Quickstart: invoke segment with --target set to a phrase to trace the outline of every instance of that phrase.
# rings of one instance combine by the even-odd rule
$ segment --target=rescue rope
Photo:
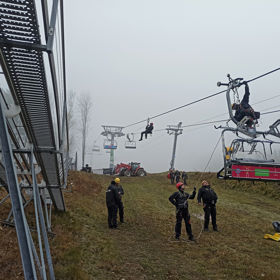
[[[209,165],[217,148],[219,144],[222,137],[223,136],[220,136],[214,148],[206,165],[203,172],[200,177],[199,181],[201,181],[202,177]],[[204,226],[202,222],[202,220],[200,220],[201,224],[201,229],[199,233],[197,239],[196,237],[197,242],[200,238],[203,231]]]

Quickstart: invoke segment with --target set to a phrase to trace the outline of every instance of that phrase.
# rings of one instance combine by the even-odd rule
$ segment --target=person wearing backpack
[[[117,228],[117,211],[119,206],[121,202],[121,198],[115,181],[112,181],[106,192],[106,203],[108,211],[108,224],[109,228],[113,229]]]
[[[213,228],[214,231],[218,231],[217,225],[216,222],[216,204],[218,197],[214,190],[211,187],[209,183],[205,180],[203,181],[202,182],[202,186],[199,190],[197,199],[199,204],[201,204],[201,199],[203,203],[204,217],[204,231],[209,231],[208,226],[209,226],[210,216],[211,215],[212,224]]]

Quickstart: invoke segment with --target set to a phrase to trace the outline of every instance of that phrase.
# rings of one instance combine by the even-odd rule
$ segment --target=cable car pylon
[[[181,128],[182,124],[182,122],[179,122],[178,125],[168,125],[166,129],[168,134],[170,135],[174,135],[174,140],[173,145],[172,156],[170,164],[170,168],[173,169],[174,169],[175,159],[177,143],[177,137],[183,133],[183,129]]]
[[[105,139],[104,144],[104,149],[106,149],[110,150],[110,162],[109,169],[112,171],[114,167],[114,150],[118,149],[117,148],[117,143],[115,139],[115,137],[121,137],[125,135],[122,131],[124,127],[116,126],[112,126],[102,125],[104,131],[100,134],[108,139]]]

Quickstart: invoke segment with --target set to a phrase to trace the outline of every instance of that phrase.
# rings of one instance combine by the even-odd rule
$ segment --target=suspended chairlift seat
[[[100,152],[100,147],[98,145],[94,145],[92,151],[95,152]]]
[[[128,141],[125,142],[125,148],[128,149],[136,149],[136,141],[134,141],[134,134],[132,133],[130,133],[126,135],[128,140]]]
[[[229,147],[224,146],[224,167],[218,172],[217,177],[221,179],[252,180],[250,181],[280,181],[280,159],[277,155],[276,149],[271,149],[277,147],[279,152],[280,146],[280,142],[276,142],[268,140],[259,140],[245,139],[239,138],[241,139],[234,139]],[[269,154],[267,154],[267,149],[269,149]]]
[[[223,168],[217,173],[217,177],[223,179],[249,180],[254,181],[258,180],[263,181],[280,181],[280,156],[279,158],[280,142],[269,140],[265,136],[272,136],[280,138],[280,132],[279,128],[280,124],[280,118],[270,126],[268,131],[258,131],[256,128],[257,121],[251,119],[252,125],[248,126],[248,116],[246,116],[240,121],[236,120],[232,110],[232,103],[240,104],[238,89],[240,86],[244,84],[242,78],[232,79],[228,73],[229,83],[224,83],[218,82],[217,86],[227,86],[226,96],[230,120],[234,122],[237,127],[230,127],[228,125],[217,127],[223,129],[221,137],[222,137],[224,164]],[[225,145],[225,133],[234,134],[238,136],[239,138],[233,140],[230,145]],[[250,137],[246,139],[239,136],[240,133]],[[262,137],[261,139],[257,140],[256,137]]]

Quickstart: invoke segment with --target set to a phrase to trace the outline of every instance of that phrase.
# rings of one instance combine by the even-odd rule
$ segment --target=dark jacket
[[[240,121],[246,116],[250,117],[254,119],[258,119],[260,118],[260,114],[259,112],[255,112],[251,106],[249,104],[249,99],[250,93],[248,84],[245,84],[245,93],[241,102],[238,106],[237,110],[236,110],[234,118],[238,121]]]
[[[108,188],[106,192],[106,203],[107,207],[117,207],[120,203],[121,200],[119,192],[117,186],[111,183],[111,184]]]
[[[176,170],[174,174],[176,178],[177,177],[180,177],[181,175],[180,171]]]
[[[118,192],[120,196],[124,195],[124,191],[122,185],[117,185]]]
[[[203,204],[208,205],[215,205],[217,201],[218,197],[214,190],[210,186],[203,186],[199,189],[198,193],[198,197],[197,197],[199,204],[201,201],[202,198]]]
[[[187,193],[183,191],[176,191],[178,192],[174,192],[169,198],[169,201],[174,205],[175,205],[177,209],[184,209],[188,208],[188,204],[187,200],[190,199],[194,199],[196,194],[196,191],[192,191],[194,192],[190,195]]]
[[[149,124],[151,125],[146,126],[146,131],[147,133],[151,133],[154,127],[152,126],[154,125]]]
[[[182,179],[185,179],[183,178],[188,179],[188,176],[186,172],[182,172]]]

